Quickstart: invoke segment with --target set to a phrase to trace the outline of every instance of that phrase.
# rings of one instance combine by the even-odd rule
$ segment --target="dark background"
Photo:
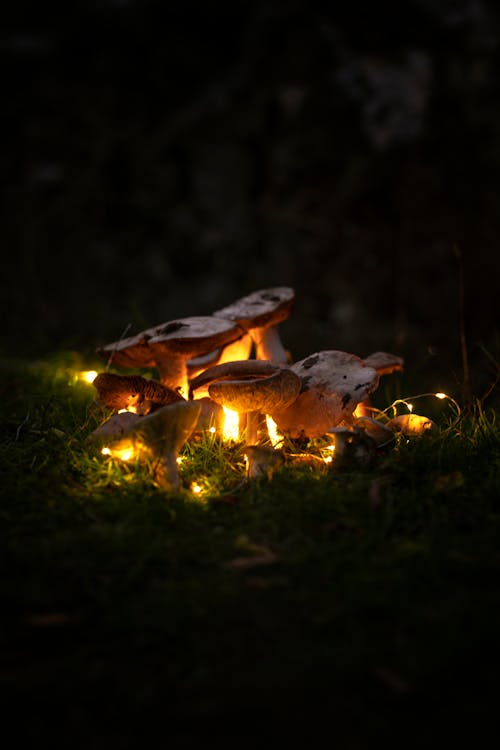
[[[181,316],[205,315],[258,287],[292,285],[297,293],[293,317],[283,325],[283,337],[295,361],[319,349],[343,349],[363,356],[381,348],[405,356],[407,374],[423,387],[460,389],[463,378],[459,315],[463,313],[474,390],[479,394],[492,382],[499,357],[498,290],[500,223],[500,4],[484,0],[387,2],[201,2],[164,3],[151,0],[83,0],[52,9],[50,4],[20,2],[2,9],[1,63],[3,72],[1,173],[2,177],[2,355],[36,357],[70,348],[92,356],[95,346]]]

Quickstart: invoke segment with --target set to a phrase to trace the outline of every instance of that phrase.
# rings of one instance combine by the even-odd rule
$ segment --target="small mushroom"
[[[258,433],[259,415],[264,414],[271,414],[273,410],[284,408],[297,398],[301,385],[300,378],[289,367],[262,360],[245,360],[220,364],[208,369],[192,380],[190,384],[190,397],[199,387],[208,386],[209,397],[217,403],[246,416],[247,444],[258,443]]]
[[[377,443],[365,430],[355,426],[342,425],[332,428],[326,432],[333,437],[335,449],[332,467],[336,470],[346,470],[371,467],[377,455]]]
[[[240,327],[231,320],[212,316],[194,316],[171,321],[146,330],[134,336],[96,348],[96,353],[117,367],[130,368],[156,367],[159,373],[161,383],[185,396],[188,390],[187,362],[191,359],[208,353],[241,337],[244,333]]]
[[[160,487],[166,490],[173,491],[180,490],[181,482],[177,461],[179,452],[194,430],[199,417],[201,406],[199,402],[183,400],[162,407],[147,416],[139,417],[128,432],[124,434],[122,439],[108,445],[111,453],[120,449],[122,443],[129,442],[140,455],[147,454],[157,459],[156,468],[156,479]]]
[[[379,376],[375,369],[366,365],[362,359],[353,354],[335,350],[327,350],[315,353],[291,366],[291,370],[300,377],[301,389],[297,398],[287,406],[274,409],[270,414],[281,432],[287,434],[292,438],[310,438],[319,437],[342,421],[350,421],[357,404],[365,400],[378,386]]]
[[[284,455],[282,450],[266,446],[256,445],[246,445],[244,454],[247,464],[247,478],[251,480],[271,479],[274,472],[284,464]]]
[[[135,413],[125,411],[125,412],[114,414],[108,419],[89,434],[86,440],[90,443],[101,443],[115,441],[124,437],[141,419],[139,415]]]
[[[180,394],[155,380],[137,375],[123,375],[106,372],[102,372],[97,375],[91,384],[97,389],[97,401],[103,406],[114,411],[127,410],[133,411],[138,414],[147,414],[160,406],[175,402],[184,399]]]
[[[249,334],[254,343],[256,360],[271,360],[278,363],[287,364],[288,360],[287,353],[279,336],[278,325],[289,317],[295,300],[295,294],[293,289],[289,287],[271,287],[254,292],[237,300],[230,305],[218,310],[213,313],[214,316],[232,321],[237,324]]]
[[[434,421],[424,416],[413,413],[409,413],[394,417],[388,421],[386,426],[395,432],[399,432],[408,437],[412,437],[426,435],[432,435],[438,433],[438,426]]]

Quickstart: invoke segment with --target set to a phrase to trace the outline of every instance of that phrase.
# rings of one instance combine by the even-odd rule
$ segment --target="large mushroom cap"
[[[378,386],[379,376],[375,369],[366,365],[364,361],[356,355],[336,350],[328,350],[315,353],[291,366],[291,368],[301,379],[301,391],[297,398],[287,407],[273,411],[271,415],[281,431],[289,434],[292,438],[321,436],[344,420],[350,420],[357,404],[365,400]]]
[[[208,394],[215,402],[241,413],[252,411],[256,411],[267,414],[274,408],[283,408],[294,401],[298,395],[301,387],[301,378],[288,367],[261,360],[243,360],[217,365],[209,368],[191,381],[190,386],[191,393],[201,386],[208,385]]]
[[[112,362],[116,367],[131,368],[155,367],[160,359],[173,355],[181,355],[186,358],[199,356],[235,340],[243,335],[243,331],[235,322],[225,318],[210,316],[194,316],[167,322],[145,330],[131,337],[98,347],[96,351],[98,355]]]
[[[301,385],[300,380],[296,374],[283,368],[268,376],[221,380],[211,383],[208,387],[208,392],[211,399],[228,408],[240,412],[258,411],[263,414],[269,414],[275,409],[284,408],[295,400],[299,393]]]
[[[290,315],[295,298],[295,294],[293,288],[282,286],[284,287],[273,287],[259,290],[237,300],[228,306],[214,312],[214,316],[233,321],[247,331],[253,328],[275,325],[287,319]]]

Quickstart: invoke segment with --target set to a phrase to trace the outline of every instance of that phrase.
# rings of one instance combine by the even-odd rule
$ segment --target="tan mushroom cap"
[[[221,364],[210,367],[190,382],[190,394],[202,386],[208,385],[209,396],[217,403],[239,412],[258,411],[262,413],[269,413],[270,409],[283,408],[294,401],[300,391],[301,385],[300,377],[287,366],[283,366],[262,360],[243,360]]]
[[[287,319],[290,315],[295,298],[295,292],[291,287],[282,286],[263,289],[254,292],[235,301],[231,304],[214,312],[214,316],[230,320],[235,322],[247,331],[253,328],[275,325]]]
[[[139,413],[144,414],[162,405],[175,402],[183,398],[178,393],[155,380],[137,375],[123,375],[101,371],[95,378],[92,384],[97,389],[97,401],[104,406],[115,411],[133,408]]]
[[[365,364],[376,369],[379,375],[384,375],[399,371],[403,371],[404,367],[404,359],[397,355],[390,353],[381,351],[377,351],[364,358],[363,360]]]
[[[274,410],[271,415],[281,432],[287,433],[293,438],[321,436],[344,420],[350,420],[357,404],[365,400],[378,386],[379,376],[375,369],[366,365],[364,361],[356,355],[336,350],[325,350],[313,354],[291,366],[292,370],[300,377],[302,385],[300,395],[287,407]]]
[[[273,374],[263,377],[252,377],[240,379],[231,379],[215,381],[208,386],[208,394],[215,402],[240,413],[254,411],[264,414],[269,414],[275,409],[284,408],[295,400],[299,393],[301,385],[298,376],[290,370],[280,369]]]
[[[199,356],[235,340],[243,335],[242,329],[232,320],[211,316],[193,316],[167,322],[145,330],[133,336],[97,348],[96,353],[105,359],[111,359],[114,366],[126,368],[154,367],[163,358],[173,355],[181,355],[186,358]]]
[[[287,287],[272,287],[257,291],[236,301],[230,305],[215,312],[215,316],[234,321],[247,332],[253,343],[256,359],[273,361],[278,363],[287,364],[288,356],[278,333],[278,325],[290,316],[295,297],[294,289]]]

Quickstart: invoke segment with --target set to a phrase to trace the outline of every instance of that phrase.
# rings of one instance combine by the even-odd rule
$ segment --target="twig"
[[[465,400],[469,402],[471,394],[471,387],[468,354],[465,325],[465,304],[464,281],[464,268],[463,257],[460,249],[456,243],[453,247],[454,254],[457,260],[459,277],[459,335],[461,351],[463,372],[463,387]]]
[[[128,323],[122,333],[110,355],[107,361],[106,366],[106,370],[108,370],[112,363],[112,360],[119,344],[126,336],[126,335],[130,329],[132,324]]]
[[[28,421],[30,417],[29,411],[23,421],[18,425],[14,442],[17,442],[19,438],[20,432],[23,427]]]

